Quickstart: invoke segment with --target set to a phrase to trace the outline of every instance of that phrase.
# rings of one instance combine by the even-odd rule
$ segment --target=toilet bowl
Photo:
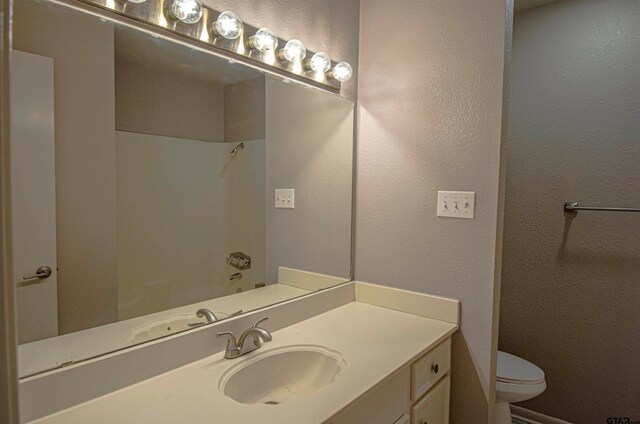
[[[494,424],[510,424],[512,423],[509,403],[524,401],[535,397],[542,393],[546,388],[545,376],[543,371],[535,365],[517,356],[504,352],[498,351],[496,383],[496,396],[495,419]]]

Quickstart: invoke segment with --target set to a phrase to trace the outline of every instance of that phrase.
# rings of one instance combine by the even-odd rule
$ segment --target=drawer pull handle
[[[439,369],[439,368],[438,364],[432,364],[431,369],[431,371],[435,373],[436,374],[438,373]]]

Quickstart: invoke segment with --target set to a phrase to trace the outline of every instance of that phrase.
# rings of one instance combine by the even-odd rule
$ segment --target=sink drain
[[[276,401],[268,401],[266,402],[265,403],[265,404],[270,405],[277,405],[280,403]]]

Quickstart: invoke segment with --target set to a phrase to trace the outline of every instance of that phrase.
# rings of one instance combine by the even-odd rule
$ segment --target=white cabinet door
[[[55,178],[53,59],[14,50],[11,54],[10,98],[11,118],[10,159],[12,239],[14,279],[17,285],[17,314],[18,338],[21,344],[58,335],[57,308]],[[47,278],[24,281],[23,277],[34,275],[40,266],[49,266],[53,273]]]
[[[449,395],[450,383],[449,376],[446,376],[417,403],[412,407],[411,416],[411,424],[448,424],[449,420]]]

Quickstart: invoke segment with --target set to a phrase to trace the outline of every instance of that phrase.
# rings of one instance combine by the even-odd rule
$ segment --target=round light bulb
[[[257,31],[254,36],[250,37],[249,43],[250,47],[264,53],[274,51],[277,47],[278,43],[278,39],[275,33],[270,29],[266,28],[262,28]]]
[[[306,55],[306,49],[301,41],[296,39],[292,39],[285,44],[284,48],[280,50],[279,55],[282,60],[286,60],[292,62],[299,60],[303,60]]]
[[[318,52],[313,55],[306,63],[307,68],[315,72],[319,72],[324,73],[330,69],[331,65],[331,60],[328,54],[322,52]]]
[[[214,34],[219,35],[227,39],[233,40],[238,38],[241,34],[243,29],[243,23],[239,17],[234,13],[230,11],[225,11],[220,14],[215,22],[212,26],[212,30]]]
[[[348,81],[352,76],[353,70],[350,64],[346,62],[341,62],[336,64],[332,70],[330,74],[331,77],[341,82]]]
[[[179,20],[185,23],[191,24],[196,23],[201,19],[203,13],[202,10],[202,6],[199,0],[174,0],[170,8],[170,16],[174,19]]]

